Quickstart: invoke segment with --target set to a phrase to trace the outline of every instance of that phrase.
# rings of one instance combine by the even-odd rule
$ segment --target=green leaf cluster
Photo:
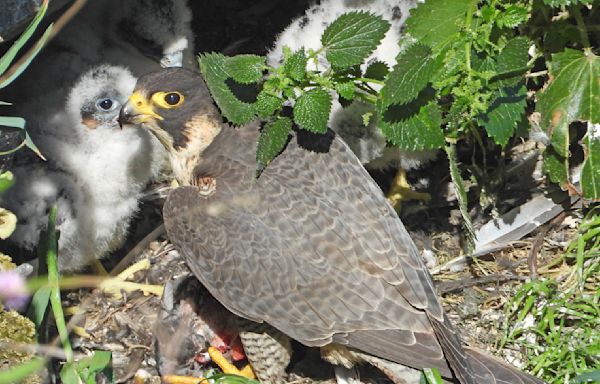
[[[388,23],[378,16],[365,12],[352,12],[342,15],[327,27],[321,38],[322,46],[315,50],[292,50],[284,48],[282,65],[274,68],[265,65],[265,59],[254,55],[231,58],[216,54],[204,54],[200,60],[201,70],[216,101],[225,116],[234,124],[244,124],[257,117],[267,120],[261,134],[257,154],[258,174],[284,149],[293,126],[315,133],[325,133],[332,103],[336,98],[343,106],[355,101],[370,103],[374,109],[363,116],[363,124],[375,123],[391,145],[410,151],[444,149],[450,160],[449,172],[456,187],[467,233],[472,233],[463,178],[464,169],[456,157],[456,145],[461,141],[481,153],[484,159],[490,150],[507,148],[515,134],[526,135],[528,121],[524,116],[537,110],[541,116],[541,125],[552,142],[546,153],[545,168],[553,182],[569,184],[570,148],[574,135],[568,130],[575,121],[587,123],[588,131],[584,138],[585,158],[581,177],[584,197],[600,200],[598,113],[599,65],[596,49],[590,43],[591,32],[585,29],[599,12],[593,1],[510,0],[428,0],[411,10],[394,68],[378,61],[366,66],[365,60],[378,46],[389,27]],[[472,164],[471,179],[484,190],[488,178],[500,178],[499,171],[488,167]],[[230,83],[256,84],[257,97],[251,102],[237,98]],[[482,206],[490,203],[480,196]],[[550,80],[544,85],[547,73]]]
[[[209,89],[224,116],[235,125],[245,124],[258,117],[266,119],[257,148],[257,175],[285,148],[293,125],[311,132],[322,134],[326,132],[334,94],[348,101],[359,98],[375,101],[374,91],[363,84],[362,74],[358,66],[375,50],[389,28],[389,23],[380,17],[364,12],[351,12],[341,16],[325,30],[321,40],[323,46],[318,50],[285,50],[283,64],[277,68],[266,66],[264,57],[249,55],[230,57],[214,53],[203,54],[199,59],[200,68]],[[250,102],[236,95],[232,82],[239,85],[245,85],[262,83],[254,101]],[[384,63],[375,63],[367,69],[367,74],[378,77],[373,81],[381,82],[388,70]],[[309,69],[309,63],[318,62],[323,55],[330,65],[326,73]],[[294,105],[291,116],[284,111],[287,105]]]
[[[18,53],[22,49],[32,36],[38,27],[46,12],[48,7],[48,0],[44,0],[33,20],[21,35],[6,52],[0,59],[0,90],[13,82],[29,65],[42,48],[49,37],[52,29],[52,24],[48,26],[43,34],[35,44],[30,52],[25,56],[20,64],[11,70],[10,66],[16,58]],[[25,145],[32,150],[39,156],[43,158],[39,150],[33,142],[25,129],[25,119],[18,117],[0,116],[0,126],[16,128],[23,130],[24,134],[24,139],[22,143],[15,148],[8,151],[0,152],[0,155],[5,155],[16,151]],[[0,101],[0,105],[10,105],[10,103]]]

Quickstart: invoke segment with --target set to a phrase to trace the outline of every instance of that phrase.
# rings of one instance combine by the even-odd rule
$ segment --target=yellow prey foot
[[[218,365],[224,374],[232,374],[244,377],[250,379],[256,379],[254,372],[249,364],[240,370],[225,358],[221,352],[217,348],[213,347],[208,347],[208,353],[213,362]]]
[[[157,296],[161,296],[165,287],[158,285],[141,284],[127,281],[126,280],[134,276],[135,273],[142,270],[149,269],[151,265],[149,259],[143,259],[132,265],[119,274],[115,278],[108,279],[101,284],[101,288],[106,292],[111,294],[118,299],[122,297],[121,290],[129,292],[138,290],[143,292],[146,295],[153,294]]]
[[[431,199],[431,197],[428,193],[418,192],[413,190],[407,180],[406,175],[406,171],[402,168],[400,168],[397,173],[390,187],[387,198],[398,213],[401,209],[402,201],[413,200],[418,200],[427,201]]]

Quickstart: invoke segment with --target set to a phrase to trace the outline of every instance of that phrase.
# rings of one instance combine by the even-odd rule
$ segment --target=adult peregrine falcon
[[[432,280],[416,248],[394,210],[346,144],[331,131],[324,135],[296,132],[291,136],[286,148],[256,179],[255,155],[260,125],[256,122],[236,129],[224,124],[200,75],[187,70],[172,68],[142,76],[120,114],[121,124],[141,124],[154,133],[167,149],[176,176],[181,186],[170,193],[163,211],[167,234],[183,255],[194,274],[223,305],[239,316],[257,322],[265,322],[305,345],[324,347],[331,351],[357,350],[416,368],[436,367],[446,377],[465,383],[537,383],[541,381],[480,352],[464,347],[437,298]]]

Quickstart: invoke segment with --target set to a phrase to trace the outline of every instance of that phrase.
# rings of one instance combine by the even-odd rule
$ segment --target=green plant
[[[515,294],[506,306],[505,332],[500,347],[510,347],[523,351],[527,361],[527,368],[534,374],[541,373],[541,377],[549,383],[565,383],[579,375],[583,381],[586,375],[592,377],[600,370],[600,292],[597,287],[600,282],[600,215],[597,210],[592,210],[580,227],[578,237],[570,244],[565,253],[544,268],[546,270],[556,270],[553,277],[531,281],[518,288]]]
[[[237,126],[258,117],[266,119],[257,148],[257,175],[284,149],[294,122],[299,128],[318,133],[326,132],[333,96],[343,100],[361,100],[373,104],[374,110],[363,116],[365,123],[375,121],[390,144],[408,150],[444,149],[449,159],[451,177],[455,185],[467,235],[472,240],[474,233],[468,212],[466,190],[458,160],[456,146],[461,140],[482,153],[483,165],[473,164],[472,176],[484,189],[489,171],[484,156],[494,146],[505,147],[520,128],[526,127],[526,112],[536,109],[541,113],[541,123],[552,143],[547,152],[546,168],[552,180],[567,185],[569,135],[565,132],[571,122],[578,120],[590,121],[585,143],[587,150],[581,178],[584,196],[593,199],[600,199],[600,142],[598,106],[598,62],[585,29],[597,12],[597,5],[593,5],[585,18],[581,10],[593,1],[473,0],[429,0],[414,9],[406,24],[406,31],[393,69],[378,61],[362,71],[360,65],[379,44],[390,24],[378,16],[364,12],[353,12],[342,15],[326,29],[321,39],[322,48],[315,50],[284,51],[284,63],[278,68],[267,66],[264,57],[249,55],[229,57],[214,53],[204,54],[199,59],[201,71],[214,98],[226,118]],[[553,54],[545,48],[546,40],[540,37],[540,29],[553,27],[555,12],[568,9],[577,24],[575,39],[565,38],[561,52]],[[239,100],[231,90],[230,81],[243,85],[259,84],[260,91],[253,102]],[[550,66],[550,84],[540,93],[541,84],[528,78],[546,75],[533,75],[530,70]],[[532,93],[528,98],[528,90],[539,93],[537,106]],[[559,114],[561,118],[559,125],[552,123]],[[287,105],[293,106],[292,112],[285,110]],[[326,60],[330,65],[318,68]]]
[[[420,380],[420,384],[443,384],[443,379],[440,374],[438,370],[434,368],[432,369],[426,369],[428,368],[424,369]]]
[[[40,329],[45,319],[47,319],[48,305],[50,305],[54,320],[62,345],[66,360],[60,371],[60,376],[63,383],[68,384],[77,384],[81,383],[94,384],[96,380],[96,373],[103,373],[114,383],[114,375],[110,366],[112,359],[111,353],[106,351],[94,351],[91,356],[75,360],[72,349],[62,307],[58,266],[58,240],[59,234],[56,228],[57,207],[53,207],[49,213],[47,229],[41,233],[38,248],[40,265],[40,269],[47,269],[47,284],[38,289],[33,296],[32,303],[32,316],[37,328]]]
[[[0,59],[0,89],[4,88],[12,83],[28,66],[44,45],[50,35],[52,28],[52,24],[49,25],[39,40],[35,43],[34,47],[23,59],[19,64],[12,68],[10,67],[19,52],[28,41],[36,30],[47,10],[48,6],[48,0],[44,0],[33,20],[21,35]],[[43,158],[40,152],[31,139],[25,128],[26,123],[24,119],[20,117],[8,116],[0,116],[0,126],[10,127],[20,129],[24,131],[24,138],[21,144],[14,148],[4,152],[0,152],[0,155],[5,155],[14,152],[25,145],[32,150],[39,156]],[[11,105],[8,102],[0,101],[0,106]]]

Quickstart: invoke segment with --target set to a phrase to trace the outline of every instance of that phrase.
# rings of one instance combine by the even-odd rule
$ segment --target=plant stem
[[[51,306],[55,319],[55,321],[64,350],[66,356],[67,362],[73,362],[73,352],[70,344],[68,332],[65,321],[62,307],[59,284],[57,259],[58,249],[58,241],[56,227],[57,207],[53,206],[50,211],[49,215],[47,233],[47,253],[48,277],[48,282],[51,288],[50,300]]]
[[[370,103],[375,105],[377,102],[377,97],[372,95],[362,93],[358,93],[359,98]]]
[[[470,31],[473,18],[473,14],[475,13],[479,0],[472,0],[472,1],[467,11],[465,22],[465,26],[469,32]],[[471,75],[471,46],[472,44],[469,36],[469,40],[465,44],[465,59],[467,70],[467,74],[470,79]]]
[[[587,29],[583,20],[583,18],[580,10],[578,6],[575,6],[570,9],[572,13],[575,18],[580,35],[585,48],[589,48],[591,46],[590,43],[588,36]]]
[[[379,80],[370,78],[366,78],[358,77],[360,78],[355,78],[354,81],[357,81],[367,83],[372,83],[376,84],[384,86],[383,85],[385,84],[384,81]]]

